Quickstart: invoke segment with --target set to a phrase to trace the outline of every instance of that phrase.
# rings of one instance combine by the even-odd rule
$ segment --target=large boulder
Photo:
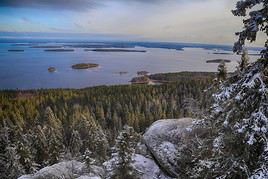
[[[134,154],[132,157],[133,163],[131,164],[134,170],[135,174],[135,178],[142,179],[172,179],[172,178],[166,175],[159,167],[155,162],[153,159],[145,157],[145,156],[138,154]],[[103,164],[106,170],[106,178],[108,179],[112,178],[113,170],[114,166],[113,165],[115,158],[113,158]]]
[[[162,169],[172,177],[180,177],[182,170],[181,171],[182,166],[179,166],[183,163],[184,157],[184,152],[187,147],[189,135],[190,128],[192,124],[193,119],[189,118],[183,118],[181,119],[172,119],[160,120],[153,123],[143,136],[143,141],[155,159]]]
[[[134,157],[134,161],[133,165],[139,176],[138,178],[143,179],[172,179],[169,177],[164,173],[163,172],[155,162],[155,161],[149,158],[144,157],[143,155],[135,154]]]
[[[103,169],[100,167],[92,165],[90,171],[88,171],[86,166],[85,163],[84,163],[77,161],[73,160],[71,161],[67,161],[58,163],[51,166],[46,166],[48,167],[43,168],[35,173],[30,175],[24,175],[18,178],[21,179],[39,179],[58,178],[64,178],[68,179],[75,178],[84,179],[88,178],[95,179],[99,179],[103,178],[101,177],[104,173]]]

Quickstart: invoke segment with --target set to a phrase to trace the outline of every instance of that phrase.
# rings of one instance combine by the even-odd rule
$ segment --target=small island
[[[50,48],[54,48],[54,49],[58,48],[62,48],[62,46],[56,45],[41,45],[43,46],[39,45],[34,45],[36,46],[32,46],[29,48],[47,48],[45,49]]]
[[[48,52],[72,52],[75,50],[73,49],[46,49],[43,51]]]
[[[75,69],[85,69],[94,68],[100,66],[98,64],[90,63],[82,63],[78,64],[72,65],[72,68]]]
[[[230,63],[231,61],[232,60],[222,59],[214,59],[212,60],[207,60],[206,63],[223,63],[221,62]]]
[[[213,52],[213,54],[220,55],[233,55],[235,53],[227,52]]]
[[[24,50],[22,49],[9,49],[8,52],[24,52]]]
[[[56,71],[56,68],[54,67],[49,67],[48,70],[48,72],[52,73]]]
[[[85,51],[89,51],[100,52],[137,52],[144,53],[147,51],[145,50],[138,50],[124,49],[85,49]]]

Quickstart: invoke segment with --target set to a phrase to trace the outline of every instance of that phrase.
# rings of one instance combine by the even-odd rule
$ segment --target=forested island
[[[121,43],[115,42],[111,43],[103,42],[102,43],[88,44],[78,44],[68,45],[64,45],[64,47],[79,48],[86,48],[86,50],[90,50],[90,48],[95,48],[93,49],[98,48],[135,48],[135,45],[133,45],[126,43]]]
[[[24,52],[24,50],[22,49],[10,49],[7,51],[12,52]]]
[[[222,59],[215,59],[211,60],[207,60],[206,63],[222,63],[222,62],[226,63],[230,63],[231,61],[232,60]]]
[[[56,71],[57,69],[54,67],[49,67],[48,70],[48,72],[52,73]]]
[[[89,51],[100,52],[137,52],[144,53],[147,51],[145,50],[139,50],[125,49],[105,49],[99,48],[101,49],[85,49],[85,51]]]
[[[35,45],[30,47],[31,48],[39,48],[52,49],[59,49],[63,47],[64,46],[56,45]]]
[[[75,69],[85,69],[94,68],[100,66],[98,64],[90,63],[78,63],[80,64],[76,64],[72,65],[72,68]]]
[[[46,49],[43,51],[48,52],[72,52],[75,50],[73,49]]]

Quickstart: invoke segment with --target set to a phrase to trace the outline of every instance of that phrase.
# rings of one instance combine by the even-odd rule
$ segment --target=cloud
[[[174,2],[174,0],[126,0],[0,0],[0,7],[22,8],[47,9],[58,10],[60,9],[65,10],[78,11],[82,11],[98,7],[102,7],[111,2],[118,2],[128,4],[138,3],[148,5],[157,5],[161,3],[172,2]],[[178,0],[175,2],[197,2],[201,0],[190,0],[192,1],[186,0]]]
[[[82,29],[85,28],[80,24],[76,22],[74,22],[74,26],[77,28]]]
[[[21,20],[24,22],[31,23],[31,20],[30,19],[26,17],[22,17]]]
[[[100,1],[96,0],[53,0],[55,1],[49,0],[39,0],[41,1],[35,0],[1,0],[0,3],[0,7],[22,8],[40,8],[49,9],[53,9],[76,10],[87,10],[87,9],[96,7],[101,5]]]

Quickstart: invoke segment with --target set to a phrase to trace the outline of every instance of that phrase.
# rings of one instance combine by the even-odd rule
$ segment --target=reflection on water
[[[45,52],[43,48],[30,48],[26,45],[21,45],[15,46],[12,44],[2,43],[0,46],[0,89],[14,89],[18,88],[22,89],[41,88],[79,88],[91,86],[102,85],[124,84],[129,83],[132,77],[136,76],[137,71],[147,71],[151,73],[160,73],[186,71],[206,71],[213,72],[217,70],[218,64],[210,63],[206,63],[207,60],[216,59],[229,59],[232,61],[227,66],[229,71],[234,71],[240,56],[225,54],[213,54],[214,50],[206,50],[198,48],[187,48],[183,50],[185,51],[154,48],[135,47],[135,50],[146,50],[146,53],[132,52],[104,52],[84,51],[84,48],[77,48],[72,52]],[[94,63],[99,64],[98,68],[83,70],[73,70],[71,66],[78,63]],[[50,66],[56,67],[57,71],[53,73],[47,72]],[[256,60],[259,56],[252,56],[250,60]],[[22,51],[7,51],[11,49],[19,49]]]

